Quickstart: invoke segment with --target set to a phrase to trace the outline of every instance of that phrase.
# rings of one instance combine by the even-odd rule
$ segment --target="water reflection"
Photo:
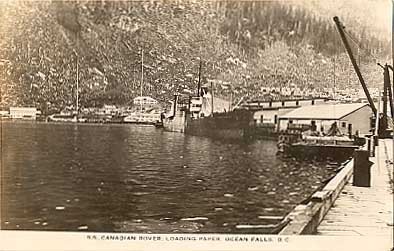
[[[261,141],[236,144],[167,132],[151,127],[141,127],[129,125],[23,123],[2,122],[3,201],[2,228],[7,229],[60,230],[118,231],[167,233],[172,232],[235,232],[238,224],[271,224],[272,220],[264,219],[264,215],[284,216],[298,203],[306,198],[328,178],[334,174],[334,167],[327,168],[317,163],[298,162],[294,160],[281,159],[276,156],[276,141]]]

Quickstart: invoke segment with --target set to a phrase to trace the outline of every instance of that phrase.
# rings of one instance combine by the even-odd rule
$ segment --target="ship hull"
[[[185,116],[186,118],[186,113],[182,111],[179,111],[175,114],[176,115],[171,117],[165,118],[162,120],[163,128],[166,131],[173,132],[177,132],[184,133],[185,131],[186,123]]]
[[[192,119],[191,117],[187,117],[186,121],[185,130],[185,134],[208,137],[218,139],[229,139],[233,140],[246,139],[249,132],[253,125],[253,113],[246,111],[240,110],[223,113],[218,113],[213,116],[196,119]]]

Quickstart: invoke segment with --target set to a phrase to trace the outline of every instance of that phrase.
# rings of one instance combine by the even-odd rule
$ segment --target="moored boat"
[[[63,112],[59,114],[53,114],[49,116],[48,117],[48,121],[57,122],[78,122],[78,119],[76,114],[70,113],[63,113]]]
[[[231,109],[229,102],[222,99],[217,98],[214,103],[212,94],[208,92],[206,87],[202,87],[198,96],[190,96],[188,105],[182,105],[178,104],[178,97],[176,94],[171,106],[171,110],[162,120],[164,129],[168,131],[179,132],[191,135],[208,137],[218,139],[233,139],[235,140],[248,138],[249,132],[253,127],[254,123],[253,112],[245,109]]]
[[[289,142],[290,139],[285,140],[280,138],[278,142],[278,152],[297,158],[308,159],[331,159],[341,161],[348,159],[353,155],[354,150],[358,149],[362,143],[357,136],[350,137],[341,133],[338,128],[335,121],[326,135],[324,135],[316,131],[305,131],[298,140],[294,140],[294,136]]]
[[[179,97],[178,95],[174,95],[174,101],[170,101],[171,105],[171,108],[169,112],[165,113],[162,114],[161,119],[162,124],[165,131],[174,132],[178,132],[183,133],[185,132],[186,122],[187,107],[181,104],[179,104]]]
[[[187,134],[198,136],[204,136],[212,138],[223,139],[232,139],[236,140],[241,139],[246,139],[250,130],[254,126],[253,113],[247,110],[234,110],[226,112],[222,113],[214,113],[213,116],[206,117],[194,118],[190,116],[187,116],[185,131],[186,135]]]

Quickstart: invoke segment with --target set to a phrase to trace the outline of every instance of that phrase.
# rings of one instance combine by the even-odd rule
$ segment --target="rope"
[[[343,28],[344,34],[345,32],[350,39],[358,48],[358,49],[362,50],[372,57],[375,61],[378,61],[378,58],[366,49],[362,47],[358,41],[348,32],[344,29]]]

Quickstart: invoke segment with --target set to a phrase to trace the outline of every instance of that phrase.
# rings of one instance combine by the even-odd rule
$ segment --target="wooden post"
[[[378,146],[379,126],[380,127],[380,107],[381,91],[379,87],[378,100],[378,109],[379,109],[376,113],[375,126],[375,132],[373,137],[374,141],[373,144],[374,148],[373,149],[375,155],[375,146]]]
[[[362,187],[370,187],[371,185],[371,179],[370,168],[373,163],[374,162],[369,161],[369,152],[365,150],[361,150],[357,149],[354,153],[353,175],[353,186]]]
[[[392,39],[391,43],[392,47],[392,64],[394,68],[394,0],[392,0]],[[394,144],[394,118],[393,113],[394,115],[393,107],[390,108],[392,108],[391,112],[392,116],[391,123],[392,121],[392,128],[393,132],[392,139],[392,144]],[[394,93],[394,74],[393,76],[393,95]],[[393,146],[392,153],[393,155],[391,156],[394,156],[394,148]]]
[[[391,118],[394,118],[394,108],[393,99],[393,95],[391,87],[390,75],[389,71],[389,67],[386,63],[385,72],[385,78],[386,86],[388,94],[389,104],[390,104]],[[387,71],[386,69],[387,67]]]

